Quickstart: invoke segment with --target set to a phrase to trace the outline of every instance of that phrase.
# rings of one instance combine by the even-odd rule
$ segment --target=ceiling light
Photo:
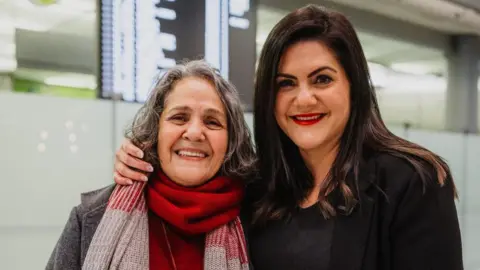
[[[0,32],[4,31],[8,31],[9,27],[10,27],[27,30],[38,32],[43,32],[47,31],[51,28],[50,27],[37,21],[27,19],[23,18],[18,18],[14,19],[6,17],[2,17],[4,18],[0,18],[0,25],[2,25],[1,29],[0,27]]]
[[[425,64],[408,62],[404,62],[406,63],[394,63],[390,65],[390,68],[398,72],[411,74],[420,75],[427,75],[432,73],[432,68]]]
[[[391,92],[400,92],[405,93],[409,92],[418,93],[425,93],[429,92],[440,93],[446,91],[447,83],[445,77],[440,77],[429,75],[415,75],[402,73],[398,73],[392,72],[389,76],[389,82],[387,90]]]
[[[94,78],[83,78],[64,76],[53,76],[45,79],[44,82],[45,84],[55,86],[60,86],[78,88],[85,88],[94,90],[97,86],[95,81]]]

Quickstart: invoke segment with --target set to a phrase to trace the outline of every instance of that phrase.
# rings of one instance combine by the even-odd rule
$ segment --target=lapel
[[[98,207],[88,212],[83,216],[82,221],[81,248],[81,259],[82,265],[85,258],[87,254],[88,249],[92,240],[96,230],[101,220],[106,209],[107,203]]]
[[[82,194],[82,202],[79,211],[79,216],[81,219],[81,265],[83,265],[83,262],[87,254],[88,249],[98,226],[99,225],[107,206],[109,198],[114,189],[115,185],[110,185],[108,187]]]
[[[335,223],[332,241],[330,261],[329,270],[357,270],[361,269],[363,257],[371,223],[375,202],[366,192],[374,181],[375,175],[375,166],[374,159],[370,159],[369,163],[362,161],[360,168],[358,186],[358,194],[359,200],[353,211],[349,214],[339,210],[334,220]]]

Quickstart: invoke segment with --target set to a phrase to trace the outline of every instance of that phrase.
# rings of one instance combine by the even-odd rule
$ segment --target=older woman
[[[244,119],[238,95],[234,87],[218,75],[212,68],[202,61],[194,61],[171,69],[160,80],[147,101],[134,120],[128,136],[130,140],[143,149],[146,158],[154,167],[148,183],[138,182],[131,186],[112,186],[84,194],[80,205],[74,208],[48,263],[47,269],[172,269],[176,270],[215,269],[235,270],[248,269],[245,241],[241,223],[238,217],[243,193],[243,180],[251,171],[255,160],[253,147],[248,129]]]

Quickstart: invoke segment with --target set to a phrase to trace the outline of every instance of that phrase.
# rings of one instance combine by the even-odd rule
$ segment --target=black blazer
[[[461,239],[451,177],[442,188],[436,181],[437,177],[432,168],[428,176],[432,179],[425,186],[419,175],[407,161],[388,154],[379,154],[364,161],[361,167],[359,177],[359,202],[351,214],[339,212],[334,218],[335,226],[331,245],[330,270],[463,270]]]

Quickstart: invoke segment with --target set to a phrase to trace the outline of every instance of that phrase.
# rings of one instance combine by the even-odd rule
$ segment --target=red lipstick
[[[301,114],[295,115],[291,117],[293,121],[297,124],[306,126],[315,124],[319,122],[326,114],[316,113],[311,113],[309,114]]]

